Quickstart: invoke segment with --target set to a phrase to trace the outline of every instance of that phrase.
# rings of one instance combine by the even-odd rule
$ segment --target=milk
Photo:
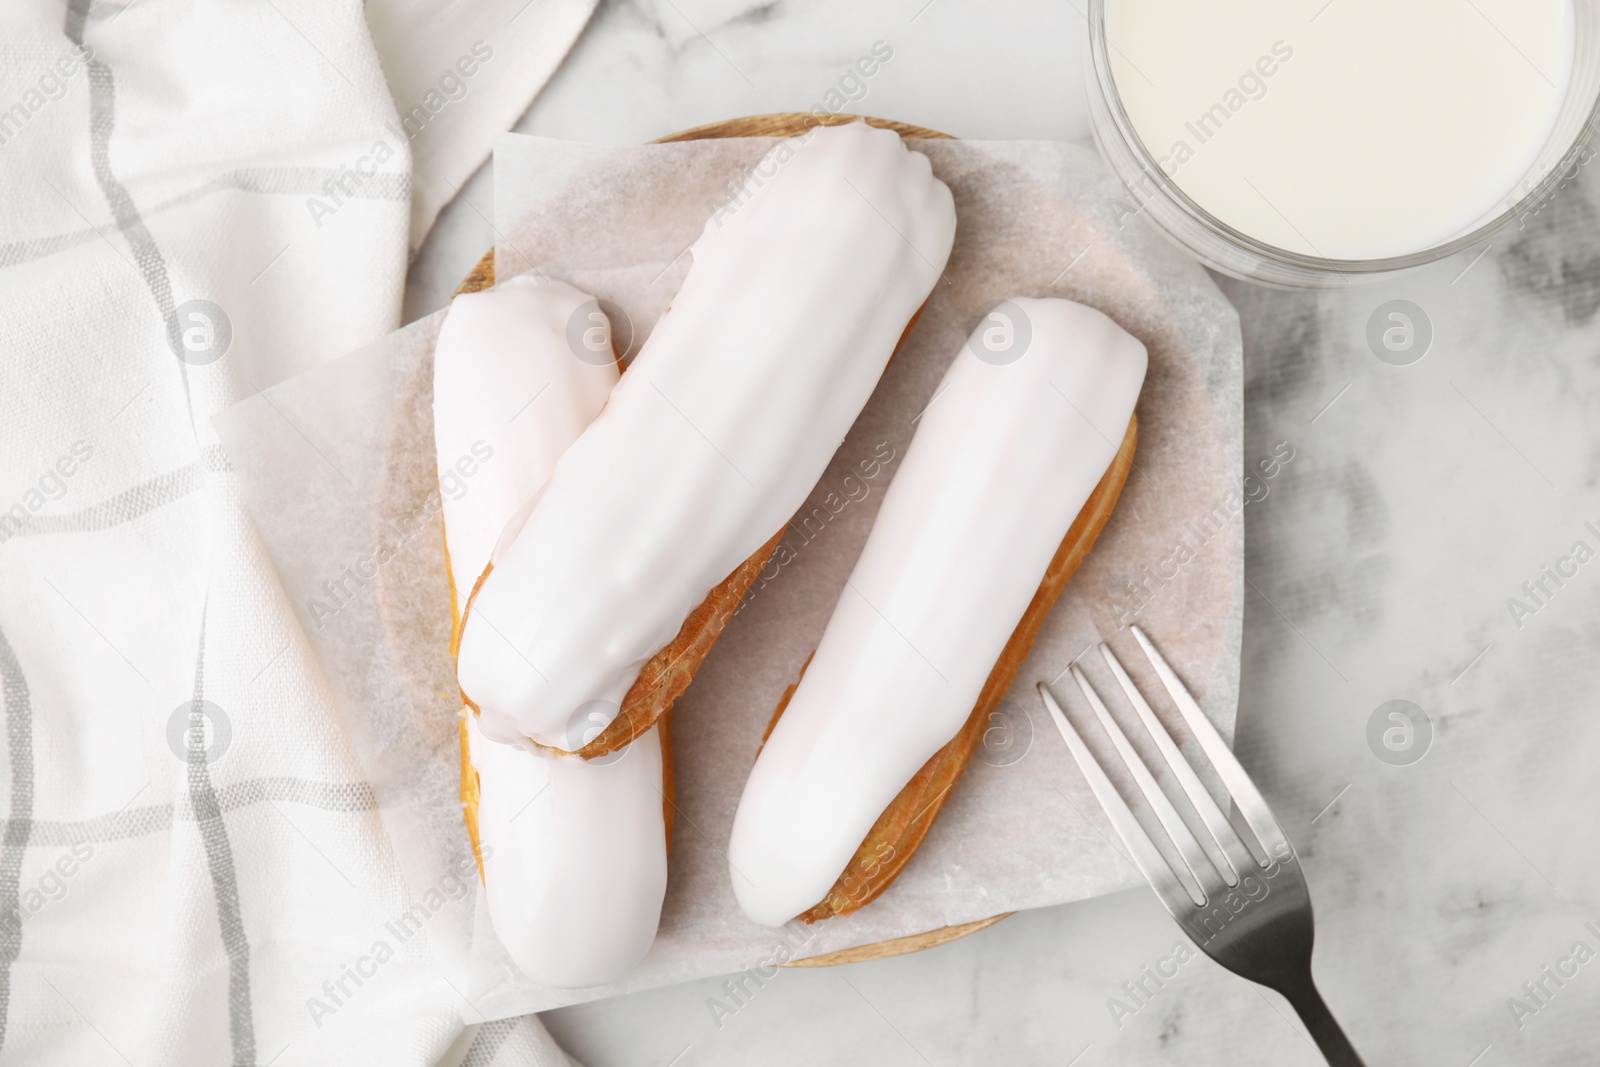
[[[1555,125],[1574,65],[1574,0],[1116,0],[1105,0],[1111,73],[1124,108],[1145,148],[1184,193],[1210,214],[1251,238],[1293,252],[1330,259],[1373,259],[1420,251],[1464,234],[1509,207]]]

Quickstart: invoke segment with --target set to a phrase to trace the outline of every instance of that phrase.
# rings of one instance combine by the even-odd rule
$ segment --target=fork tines
[[[1066,716],[1045,683],[1038,687],[1045,705],[1096,796],[1140,870],[1174,918],[1205,954],[1240,976],[1275,989],[1287,998],[1332,1067],[1363,1067],[1362,1060],[1318,993],[1311,973],[1314,933],[1310,896],[1296,855],[1262,796],[1181,681],[1142,631],[1133,626],[1131,632],[1251,831],[1245,835],[1216,802],[1111,650],[1103,642],[1098,649],[1196,818],[1186,819],[1160,784],[1075,662],[1070,672],[1152,812],[1178,861],[1171,864]],[[1196,821],[1204,830],[1198,836],[1192,828]]]
[[[1205,831],[1197,838],[1076,663],[1069,670],[1178,855],[1177,869],[1167,861],[1066,716],[1045,683],[1038,686],[1041,697],[1096,796],[1142,874],[1175,915],[1186,905],[1198,908],[1237,886],[1245,873],[1293,855],[1291,846],[1261,795],[1177,675],[1138,627],[1129,628],[1259,844],[1253,849],[1215,801],[1109,647],[1102,642],[1098,647],[1110,670]]]

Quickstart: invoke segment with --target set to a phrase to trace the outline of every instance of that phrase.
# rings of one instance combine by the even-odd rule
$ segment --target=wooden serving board
[[[893,130],[907,138],[953,139],[950,135],[924,127],[866,116],[839,114],[822,117],[806,113],[774,113],[726,120],[682,131],[657,139],[654,143],[667,143],[706,139],[772,136],[777,137],[792,137],[818,125],[839,125],[861,120],[873,126]],[[453,295],[480,291],[492,287],[495,282],[494,251],[492,247],[471,270]]]
[[[862,120],[874,126],[893,130],[906,138],[951,139],[950,135],[924,127],[871,117],[843,114],[822,116],[798,112],[768,114],[731,119],[675,133],[658,139],[657,144],[702,139],[752,137],[793,137],[816,125],[837,125]],[[970,923],[950,926],[792,961],[783,965],[791,967],[818,967],[886,958],[927,949],[962,938],[997,923],[1013,913],[1007,912]],[[494,250],[490,248],[459,286],[455,295],[490,289],[495,283]]]

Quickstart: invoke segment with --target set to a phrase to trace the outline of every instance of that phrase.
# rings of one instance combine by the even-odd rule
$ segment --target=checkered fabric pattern
[[[386,937],[382,920],[405,913],[425,887],[409,886],[385,828],[383,793],[368,783],[333,710],[331,691],[247,519],[211,416],[271,384],[370,342],[397,326],[408,249],[543,84],[588,17],[594,0],[459,3],[412,0],[12,0],[0,15],[0,555],[0,808],[0,1064],[568,1064],[534,1017],[484,1023],[450,991],[425,936]]]

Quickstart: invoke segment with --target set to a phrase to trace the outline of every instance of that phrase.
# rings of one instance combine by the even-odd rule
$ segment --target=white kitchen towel
[[[543,82],[582,24],[588,0],[449,2],[330,0],[11,0],[0,12],[0,679],[4,724],[0,739],[0,1064],[567,1064],[534,1019],[485,1024],[450,987],[428,940],[429,916],[469,896],[471,870],[419,885],[407,876],[386,828],[386,786],[366,781],[330,691],[247,521],[210,416],[272,383],[368,343],[397,326],[408,247]]]
[[[366,14],[397,109],[397,131],[409,139],[413,161],[411,248],[417,249],[440,210],[487,157],[494,137],[511,127],[550,78],[593,13],[598,0],[366,0]]]

